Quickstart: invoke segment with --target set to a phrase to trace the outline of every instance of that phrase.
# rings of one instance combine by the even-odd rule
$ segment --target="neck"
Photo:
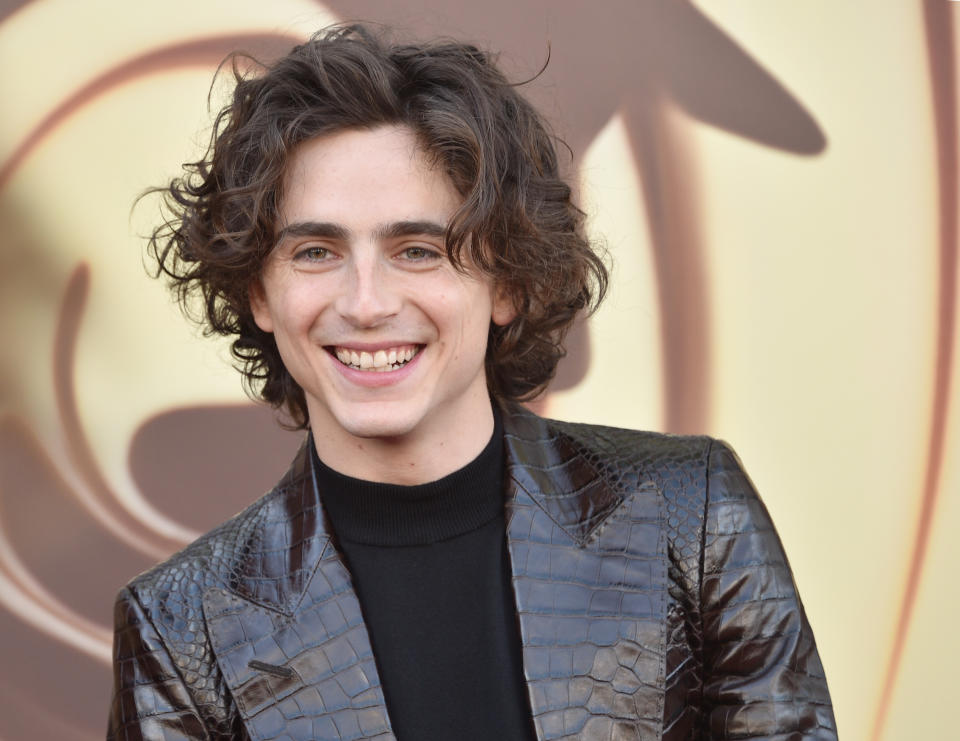
[[[494,427],[493,413],[489,398],[485,396],[482,405],[478,405],[469,415],[461,415],[455,420],[426,420],[406,434],[393,437],[360,437],[348,434],[334,425],[312,426],[312,437],[318,458],[328,467],[341,474],[366,481],[412,486],[436,481],[460,469],[478,456],[490,440]]]

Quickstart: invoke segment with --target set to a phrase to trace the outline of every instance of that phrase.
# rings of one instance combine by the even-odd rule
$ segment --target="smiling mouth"
[[[405,365],[419,353],[424,345],[402,345],[380,349],[372,352],[356,350],[343,346],[337,346],[326,348],[340,362],[348,367],[357,370],[373,372],[387,372],[397,370]]]

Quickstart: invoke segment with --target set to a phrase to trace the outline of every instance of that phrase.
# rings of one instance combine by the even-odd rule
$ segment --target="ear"
[[[251,280],[248,288],[249,302],[252,314],[255,322],[260,329],[265,332],[273,332],[273,326],[272,315],[270,311],[264,287],[261,279],[259,276]]]
[[[495,325],[504,326],[510,323],[516,317],[518,313],[513,300],[508,291],[503,287],[497,287],[495,286],[493,290],[491,319]]]

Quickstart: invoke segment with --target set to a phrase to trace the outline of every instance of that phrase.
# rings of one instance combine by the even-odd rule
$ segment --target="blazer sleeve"
[[[134,594],[127,587],[119,593],[115,607],[114,664],[114,687],[107,734],[108,741],[173,741],[210,739],[192,699],[169,653],[163,644],[153,624]]]
[[[765,508],[732,450],[721,442],[714,442],[710,448],[701,589],[704,672],[703,703],[704,738],[711,739],[810,739],[836,741],[836,727],[823,667],[779,537]]]

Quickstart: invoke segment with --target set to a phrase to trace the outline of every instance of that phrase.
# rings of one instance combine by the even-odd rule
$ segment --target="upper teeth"
[[[374,352],[358,351],[338,346],[335,350],[336,356],[340,362],[362,370],[383,371],[393,370],[397,367],[411,360],[418,351],[415,345],[402,346],[378,350]]]

